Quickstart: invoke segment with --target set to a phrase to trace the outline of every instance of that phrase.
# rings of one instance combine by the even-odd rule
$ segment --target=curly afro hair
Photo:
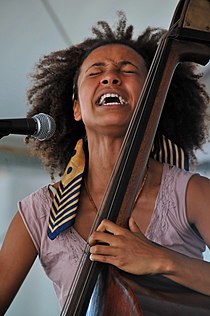
[[[91,51],[100,46],[113,43],[125,44],[131,47],[143,57],[149,70],[160,39],[165,32],[163,29],[149,27],[135,39],[133,39],[133,25],[126,26],[126,15],[122,12],[118,12],[119,20],[114,32],[106,21],[99,21],[96,26],[92,28],[93,37],[85,39],[82,43],[63,50],[57,51],[45,56],[39,60],[32,75],[32,86],[28,89],[27,94],[28,101],[31,108],[26,116],[31,117],[38,113],[43,112],[53,117],[56,123],[56,131],[53,137],[45,141],[41,142],[29,136],[28,141],[31,145],[32,153],[40,158],[45,166],[52,175],[57,174],[62,174],[69,160],[76,143],[85,133],[84,123],[75,121],[73,115],[73,106],[72,95],[77,96],[77,80],[82,63]],[[173,76],[159,124],[158,131],[183,148],[189,156],[194,157],[193,150],[201,148],[202,144],[207,141],[208,133],[207,124],[205,120],[209,97],[201,80],[201,75],[196,72],[196,64],[186,62],[178,65]]]

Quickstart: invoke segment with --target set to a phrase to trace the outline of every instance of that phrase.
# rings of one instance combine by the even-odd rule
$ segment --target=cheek
[[[85,83],[81,83],[78,87],[78,97],[80,104],[84,105],[86,103],[91,101],[92,94],[92,90],[93,90],[91,85],[86,82]]]
[[[81,94],[79,94],[78,97],[79,101],[79,105],[80,105],[78,113],[80,114],[80,119],[85,123],[87,119],[90,115],[90,110],[91,106],[89,101],[88,101],[89,99],[87,95],[88,94],[83,93]]]
[[[135,102],[137,102],[142,91],[142,89],[144,84],[145,83],[141,81],[135,82],[137,81],[133,82],[132,89],[132,93],[131,93]]]
[[[80,105],[82,116],[89,112],[93,105],[94,99],[95,87],[94,82],[84,82],[86,83],[81,83],[79,87],[78,88],[78,97]]]

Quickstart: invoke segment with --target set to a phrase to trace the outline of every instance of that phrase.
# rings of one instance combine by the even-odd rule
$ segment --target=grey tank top
[[[41,263],[47,275],[52,280],[61,308],[65,302],[72,281],[86,243],[84,239],[77,233],[73,227],[63,232],[54,240],[50,240],[47,235],[47,229],[50,210],[52,200],[50,196],[49,187],[45,186],[28,196],[18,203],[20,214],[39,254]],[[202,253],[205,251],[205,243],[188,223],[185,206],[187,184],[193,174],[168,165],[164,163],[161,185],[156,201],[150,223],[145,234],[147,238],[170,249],[198,259],[203,259]]]

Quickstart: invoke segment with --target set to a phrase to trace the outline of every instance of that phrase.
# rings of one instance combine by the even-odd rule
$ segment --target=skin
[[[128,125],[146,77],[147,71],[144,61],[135,51],[124,45],[114,44],[97,48],[85,59],[81,67],[78,82],[78,88],[79,96],[74,105],[74,116],[76,121],[83,120],[87,132],[89,151],[89,162],[87,179],[87,185],[97,207],[98,207],[110,176]],[[160,186],[162,173],[162,165],[154,160],[149,160],[147,180],[134,208],[129,224],[129,229],[123,228],[107,220],[103,221],[95,232],[89,237],[89,233],[96,214],[96,209],[90,201],[83,187],[81,194],[79,210],[74,227],[81,236],[90,243],[91,260],[109,263],[125,271],[136,274],[161,273],[173,280],[200,292],[210,295],[210,264],[199,260],[193,259],[152,243],[144,235],[150,220]],[[4,314],[30,269],[37,255],[36,249],[19,213],[17,213],[10,225],[0,252],[0,315]],[[204,177],[193,176],[189,182],[186,199],[187,216],[189,223],[195,225],[208,246],[210,246],[210,214],[209,210],[210,200],[210,181]],[[122,105],[110,105],[98,106],[97,101],[103,93],[117,93],[122,96],[126,103]],[[107,246],[99,245],[98,241],[107,243]]]
[[[137,102],[147,74],[147,69],[143,58],[132,49],[123,45],[108,45],[95,49],[85,60],[81,68],[78,80],[78,89],[79,93],[78,98],[74,105],[74,116],[77,121],[82,119],[85,125],[88,140],[89,156],[89,161],[87,183],[96,204],[98,206],[101,200],[106,186],[110,177],[126,131]],[[75,227],[77,231],[81,234],[83,238],[87,239],[95,215],[95,211],[86,197],[86,193],[82,192],[80,203],[80,210],[76,218]],[[110,93],[116,93],[122,96],[126,103],[125,105],[110,105],[98,106],[97,101],[99,97],[107,92]],[[85,223],[91,222],[84,227],[83,222],[85,217]],[[87,215],[87,203],[89,211]],[[85,202],[83,204],[83,197]],[[89,215],[93,212],[92,216]]]

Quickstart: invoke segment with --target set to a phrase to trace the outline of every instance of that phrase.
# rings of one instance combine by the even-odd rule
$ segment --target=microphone
[[[44,113],[40,113],[35,115],[31,118],[27,118],[7,119],[0,119],[0,136],[6,136],[10,134],[30,135],[31,136],[39,140],[39,141],[43,141],[48,139],[52,137],[55,132],[56,128],[56,125],[54,119],[50,116]]]

